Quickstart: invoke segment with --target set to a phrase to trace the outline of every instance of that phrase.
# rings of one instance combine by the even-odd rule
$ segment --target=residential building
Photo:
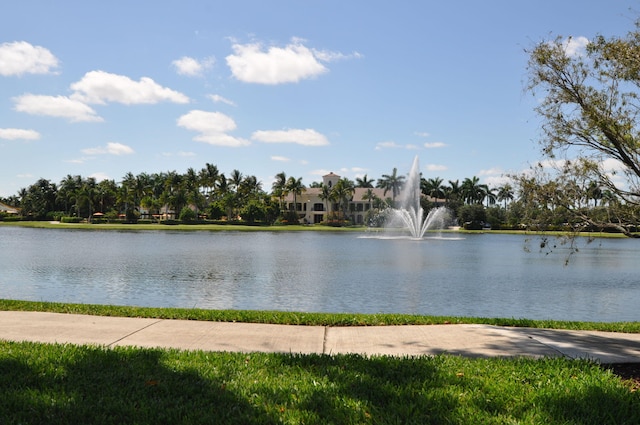
[[[8,214],[19,214],[19,208],[12,207],[6,204],[0,202],[0,212]]]
[[[340,213],[340,204],[337,202],[322,198],[322,188],[308,188],[303,192],[295,196],[296,205],[294,205],[294,196],[291,192],[284,198],[286,209],[297,211],[301,223],[310,224],[317,224],[327,220],[331,213]],[[364,199],[369,188],[355,188],[353,196],[349,204],[348,210],[348,214],[356,224],[364,224],[365,220],[366,212],[370,210],[374,200]],[[323,184],[332,189],[340,179],[340,176],[331,172],[323,177]],[[389,194],[384,194],[384,189],[378,188],[371,188],[372,193],[377,197],[384,200]]]

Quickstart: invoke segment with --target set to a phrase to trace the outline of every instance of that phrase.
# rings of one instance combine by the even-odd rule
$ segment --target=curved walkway
[[[37,312],[0,311],[0,339],[15,341],[29,341],[51,343],[91,344],[110,347],[123,346],[155,347],[210,351],[312,353],[324,354],[355,353],[366,355],[396,355],[401,356],[434,355],[444,353],[473,357],[551,357],[586,358],[605,363],[640,363],[640,334],[502,327],[487,325],[428,325],[349,327],[301,326],[114,317]]]

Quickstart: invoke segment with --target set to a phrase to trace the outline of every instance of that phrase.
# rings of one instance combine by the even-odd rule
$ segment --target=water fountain
[[[431,210],[423,220],[424,211],[420,203],[421,196],[420,179],[421,181],[418,156],[416,156],[408,176],[403,190],[401,194],[400,208],[395,208],[391,209],[392,224],[399,221],[409,230],[412,239],[422,239],[427,230],[440,229],[445,228],[445,221],[449,219],[449,210],[445,207],[438,207]]]

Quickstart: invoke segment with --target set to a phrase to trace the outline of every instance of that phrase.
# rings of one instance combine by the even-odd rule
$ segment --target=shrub
[[[186,206],[184,207],[183,207],[180,213],[179,218],[182,222],[188,223],[192,223],[193,222],[197,219],[197,213],[187,206]]]

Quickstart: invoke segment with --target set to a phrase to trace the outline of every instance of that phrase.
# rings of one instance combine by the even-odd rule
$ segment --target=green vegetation
[[[591,362],[560,359],[537,360],[471,359],[449,356],[406,358],[341,355],[252,354],[101,347],[8,342],[0,342],[0,418],[7,424],[59,424],[82,423],[99,424],[220,423],[264,424],[277,423],[299,423],[508,424],[512,423],[529,424],[636,424],[640,422],[640,398],[615,375]]]
[[[507,326],[558,329],[611,331],[615,332],[640,333],[640,322],[619,322],[609,323],[535,320],[508,318],[488,318],[429,316],[398,314],[360,314],[338,313],[315,313],[272,311],[232,310],[218,310],[121,306],[43,302],[0,299],[0,311],[36,311],[111,316],[212,321],[327,326],[371,326],[404,325],[457,324],[487,324],[499,326]]]
[[[633,424],[640,422],[640,402],[634,381],[623,380],[611,371],[592,362],[566,359],[473,359],[447,355],[410,357],[260,353],[227,353],[120,347],[116,348],[0,341],[0,415],[5,423],[38,424],[90,423],[94,424],[221,423],[321,423],[512,424],[600,424],[604,423]],[[487,323],[501,325],[611,330],[640,332],[640,323],[603,324],[570,322],[550,322],[508,319],[457,318],[396,315],[323,314],[267,311],[225,311],[190,309],[167,309],[0,300],[0,310],[42,311],[119,316],[341,326],[446,323]]]

